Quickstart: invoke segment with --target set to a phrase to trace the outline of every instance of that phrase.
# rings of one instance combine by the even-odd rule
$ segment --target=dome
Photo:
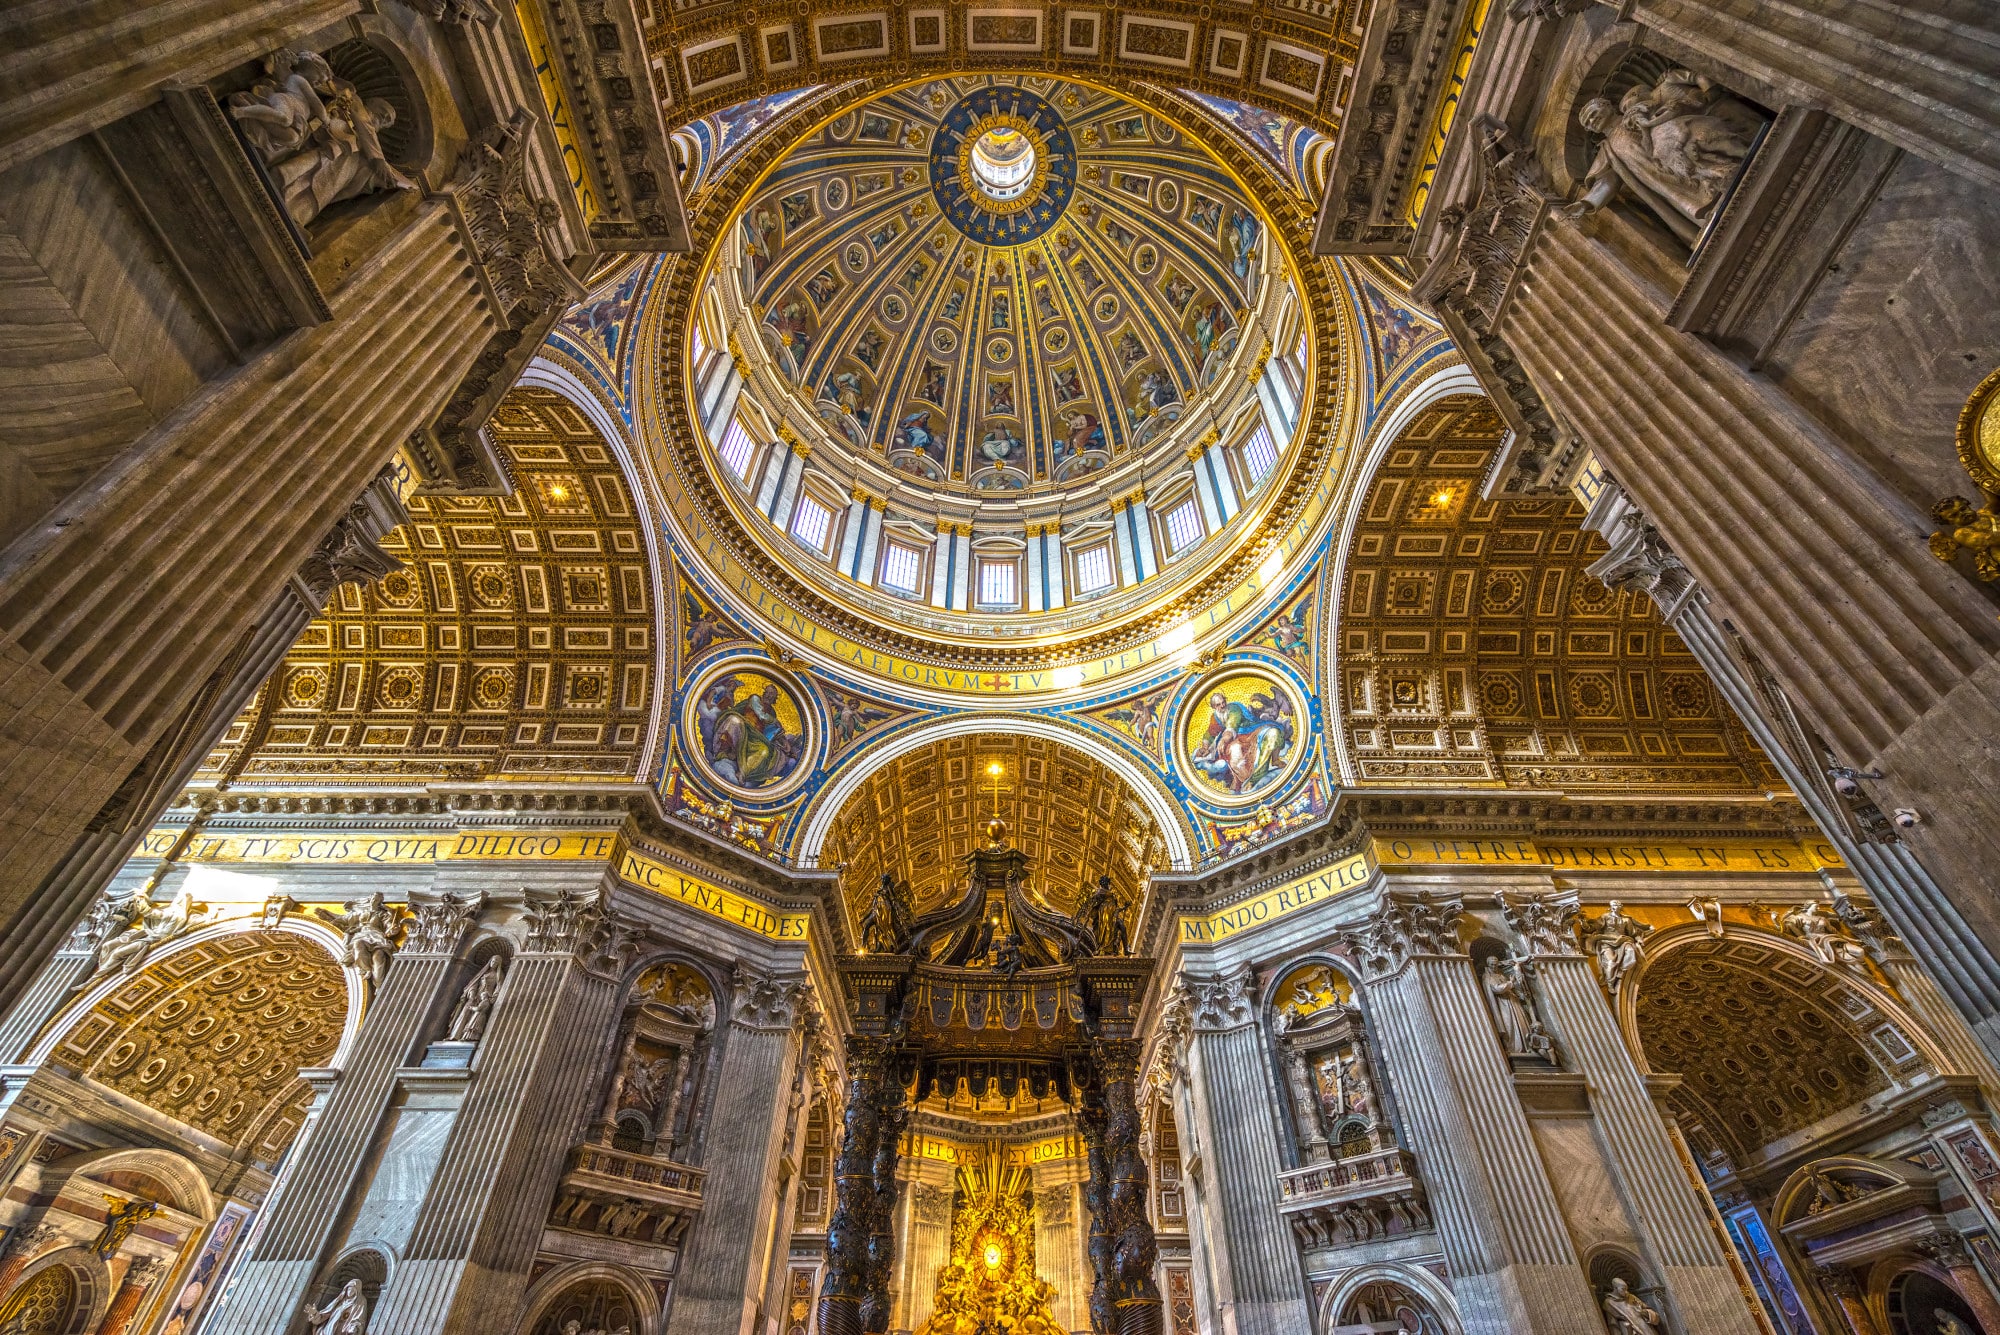
[[[1283,246],[1272,244],[1271,222],[1224,162],[1178,124],[1105,90],[1058,80],[987,76],[916,84],[876,98],[812,127],[772,165],[709,260],[700,348],[726,342],[742,381],[730,404],[694,403],[711,472],[745,523],[774,525],[799,541],[774,544],[813,583],[898,622],[908,619],[896,604],[927,604],[948,621],[1022,618],[1012,633],[1042,634],[1092,622],[1091,605],[1158,578],[1147,592],[1163,596],[1246,529],[1290,452],[1309,375],[1310,335]],[[852,545],[835,535],[850,504],[873,507],[881,532]],[[772,450],[808,460],[769,488]]]

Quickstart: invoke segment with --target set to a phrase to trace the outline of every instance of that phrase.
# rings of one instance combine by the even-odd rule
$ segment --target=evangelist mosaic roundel
[[[1047,100],[1021,87],[986,87],[968,94],[946,112],[932,139],[928,163],[931,186],[942,213],[969,239],[987,246],[1012,246],[1032,241],[1050,230],[1063,214],[1074,193],[1077,167],[1073,138],[1061,116]]]
[[[785,675],[760,659],[733,659],[715,665],[700,677],[684,705],[686,734],[696,764],[704,776],[724,791],[752,801],[771,800],[793,790],[810,775],[816,738],[815,716],[797,686]]]
[[[1274,673],[1255,667],[1234,663],[1220,670],[1189,695],[1177,732],[1177,758],[1195,794],[1224,805],[1244,804],[1264,798],[1281,787],[1294,771],[1307,750],[1302,734],[1308,720],[1296,688]]]

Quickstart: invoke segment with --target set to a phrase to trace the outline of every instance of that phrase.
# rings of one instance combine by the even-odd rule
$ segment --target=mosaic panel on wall
[[[1664,625],[1649,598],[1605,586],[1585,571],[1606,550],[1600,538],[1581,529],[1582,507],[1567,497],[1484,502],[1477,492],[1504,430],[1484,399],[1458,397],[1423,412],[1390,449],[1367,495],[1347,556],[1339,621],[1337,693],[1355,776],[1364,781],[1463,780],[1538,787],[1670,785],[1690,790],[1781,790],[1782,781],[1720,697],[1679,635]]]
[[[512,497],[408,497],[412,521],[382,543],[405,567],[367,587],[343,584],[209,758],[200,777],[215,778],[251,747],[243,773],[251,781],[285,778],[476,780],[511,775],[625,778],[634,776],[650,722],[655,654],[654,597],[639,517],[617,460],[576,407],[555,393],[523,389],[507,396],[490,427],[517,485]]]

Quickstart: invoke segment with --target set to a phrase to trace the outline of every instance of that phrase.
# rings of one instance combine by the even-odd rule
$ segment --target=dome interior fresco
[[[1050,634],[1098,619],[1075,604],[1112,598],[1151,575],[1155,601],[1243,532],[1286,470],[1312,358],[1289,261],[1265,214],[1222,160],[1179,124],[1104,90],[1056,80],[994,76],[919,83],[858,105],[810,128],[759,184],[714,256],[696,349],[725,341],[746,382],[731,422],[709,422],[708,468],[744,523],[758,525],[760,471],[728,437],[793,442],[810,459],[798,486],[832,509],[865,495],[919,548],[940,531],[1031,546],[1043,530],[1112,525],[1134,497],[1152,501],[1160,552],[1126,572],[1056,571],[1053,596],[977,589],[943,604],[957,619],[896,607],[926,601],[927,584],[839,562],[790,561],[802,577],[888,618],[939,622],[1034,612],[1034,621],[999,633]],[[1289,418],[1260,414],[1257,383],[1275,356],[1288,375]],[[977,175],[993,166],[1027,173],[1000,198]],[[1186,120],[1225,140],[1214,110],[1181,105]],[[1193,497],[1199,486],[1224,487],[1219,504]],[[770,551],[800,557],[799,546],[763,539]],[[1234,476],[1204,483],[1202,469],[1220,467]],[[1167,522],[1182,496],[1197,504]]]
[[[745,207],[736,274],[759,343],[837,441],[884,457],[913,492],[954,494],[1063,489],[1144,448],[1192,411],[1209,417],[1222,368],[1282,281],[1266,281],[1263,219],[1215,159],[1172,125],[1116,97],[1074,84],[1050,84],[1048,98],[1029,86],[951,79],[904,90],[840,115],[793,148]],[[1027,152],[1030,138],[1049,141],[1033,163],[1048,181],[998,228],[961,178],[980,157],[951,151],[968,119],[1040,127],[1010,132]],[[781,418],[795,404],[767,404]]]
[[[1151,817],[1125,780],[1083,752],[1044,738],[995,732],[948,738],[923,745],[879,766],[841,806],[821,863],[842,866],[842,882],[856,919],[867,907],[883,873],[909,883],[915,908],[922,913],[954,899],[963,889],[963,858],[986,841],[986,825],[995,812],[1008,824],[1008,841],[1031,857],[1031,885],[1049,905],[1072,911],[1098,875],[1110,874],[1115,892],[1128,904],[1136,902],[1145,875],[1164,860]]]

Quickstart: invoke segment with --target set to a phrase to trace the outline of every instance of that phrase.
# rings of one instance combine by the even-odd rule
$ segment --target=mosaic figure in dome
[[[712,772],[727,782],[746,789],[767,788],[792,774],[803,753],[804,739],[796,702],[773,680],[755,673],[728,673],[714,683],[696,703],[696,714],[703,747],[703,758]]]
[[[1213,785],[1233,795],[1256,790],[1288,763],[1294,740],[1290,700],[1262,677],[1246,676],[1221,682],[1208,694],[1206,721],[1198,713],[1190,720],[1187,755],[1192,767]]]

